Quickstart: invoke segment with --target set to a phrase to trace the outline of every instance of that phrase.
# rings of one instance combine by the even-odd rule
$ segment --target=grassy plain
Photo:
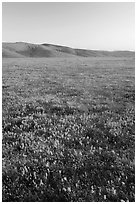
[[[3,137],[3,201],[26,201],[39,201],[43,202],[50,201],[86,201],[90,202],[95,201],[107,201],[111,202],[120,201],[135,201],[135,179],[134,175],[135,171],[134,155],[135,125],[135,66],[133,58],[104,57],[84,58],[47,58],[3,59],[3,96],[2,101],[3,121],[2,125]]]

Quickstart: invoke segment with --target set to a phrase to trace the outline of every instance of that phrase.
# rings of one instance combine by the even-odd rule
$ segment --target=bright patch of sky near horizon
[[[50,2],[35,3],[37,2],[30,3],[20,2],[22,3],[12,2],[3,2],[2,5],[2,42],[16,42],[21,41],[41,44],[42,43],[47,43],[63,45],[69,46],[75,48],[95,49],[106,50],[135,50],[135,3],[131,2],[113,2],[115,3],[109,2],[100,3],[88,2]]]

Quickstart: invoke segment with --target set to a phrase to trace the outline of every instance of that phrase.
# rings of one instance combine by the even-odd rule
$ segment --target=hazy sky
[[[77,3],[71,2],[67,3],[63,2],[50,3],[46,2],[40,3],[18,3],[4,2],[2,7],[2,40],[8,42],[13,42],[22,41],[34,43],[48,43],[64,45],[76,48],[98,49],[107,50],[134,50],[135,48],[135,8],[135,3],[131,2],[125,3],[111,3],[113,2],[105,3],[96,3],[90,2],[86,3]]]

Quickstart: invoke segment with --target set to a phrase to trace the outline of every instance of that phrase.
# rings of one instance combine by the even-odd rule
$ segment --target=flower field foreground
[[[3,178],[3,202],[24,202],[85,202],[119,202],[123,201],[130,202],[135,201],[135,164],[134,160],[135,144],[135,124],[134,101],[134,61],[131,59],[84,59],[79,59],[60,60],[54,59],[42,60],[38,59],[32,62],[28,59],[27,64],[26,61],[8,60],[3,62],[3,121],[2,125],[3,137],[2,153],[3,157],[3,170],[2,174]]]

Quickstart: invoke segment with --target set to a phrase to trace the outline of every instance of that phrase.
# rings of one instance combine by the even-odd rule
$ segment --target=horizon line
[[[38,45],[42,45],[47,44],[48,45],[59,46],[66,47],[74,49],[86,50],[97,51],[103,51],[114,52],[121,51],[126,52],[127,51],[131,52],[135,52],[135,49],[130,49],[132,50],[129,49],[125,49],[127,50],[123,49],[125,50],[121,49],[116,50],[114,49],[115,50],[111,49],[106,50],[108,49],[104,50],[106,49],[96,49],[82,48],[76,48],[72,46],[71,48],[71,46],[58,44],[49,43],[45,42],[47,43],[35,43],[23,41],[15,41],[11,42],[7,41],[2,41],[2,43],[24,43],[31,44],[36,45],[34,44]]]

